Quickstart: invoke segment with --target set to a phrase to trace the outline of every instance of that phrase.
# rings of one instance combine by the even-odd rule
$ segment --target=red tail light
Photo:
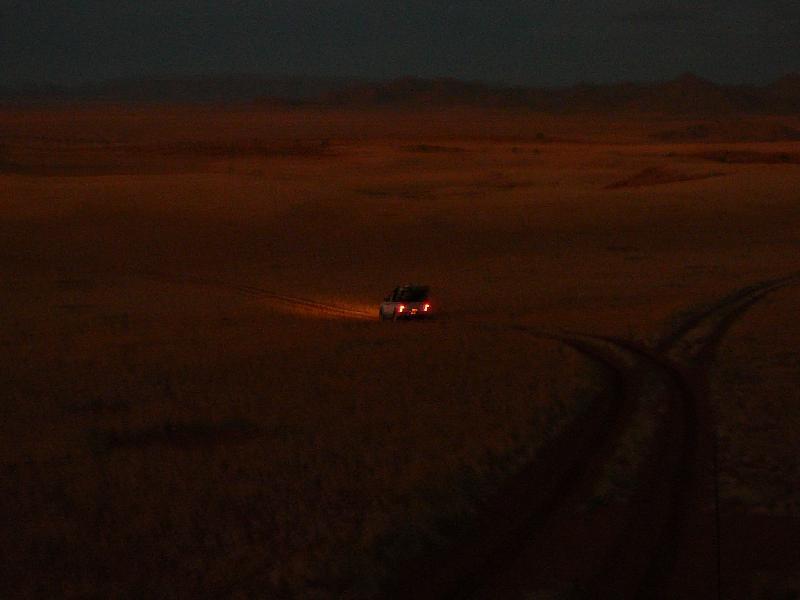
[[[398,308],[398,313],[399,311],[401,313],[405,311],[405,305],[400,305]]]
[[[431,305],[426,303],[423,307],[423,311],[426,312],[429,310],[430,306]]]

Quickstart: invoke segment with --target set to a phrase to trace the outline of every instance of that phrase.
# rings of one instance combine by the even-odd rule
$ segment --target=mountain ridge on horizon
[[[686,72],[673,79],[657,82],[622,81],[611,83],[580,82],[570,86],[552,87],[494,84],[447,77],[429,78],[410,76],[378,81],[348,77],[268,77],[252,75],[229,75],[182,77],[153,77],[118,79],[67,86],[42,84],[17,87],[0,86],[0,103],[21,105],[91,101],[115,103],[251,103],[308,104],[347,107],[390,106],[469,106],[499,108],[524,108],[549,112],[598,112],[630,111],[676,113],[800,113],[800,73],[791,72],[765,85],[743,84],[719,84],[690,72]]]

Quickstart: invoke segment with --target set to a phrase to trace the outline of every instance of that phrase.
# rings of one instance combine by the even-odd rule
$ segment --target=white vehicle
[[[379,320],[420,319],[434,317],[434,310],[429,295],[429,287],[411,284],[405,284],[395,288],[391,294],[386,296],[379,309]]]

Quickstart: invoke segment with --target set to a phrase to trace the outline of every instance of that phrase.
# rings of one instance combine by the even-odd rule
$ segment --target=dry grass
[[[357,596],[373,594],[388,565],[443,537],[579,408],[595,376],[575,355],[552,344],[533,342],[516,334],[499,334],[447,321],[396,326],[370,321],[342,321],[283,314],[262,300],[207,286],[98,278],[20,281],[3,293],[5,386],[9,399],[3,413],[3,512],[15,526],[3,529],[2,546],[17,558],[4,580],[12,592],[38,596],[124,593],[185,596],[204,592],[330,596],[346,589]]]
[[[776,293],[755,306],[742,321],[736,324],[721,348],[719,364],[714,374],[712,389],[717,411],[719,444],[719,489],[722,512],[721,528],[723,579],[730,590],[737,590],[740,598],[793,598],[799,595],[798,575],[800,564],[794,551],[800,542],[800,420],[798,353],[800,333],[795,316],[800,295],[796,289],[787,289]]]
[[[723,348],[720,365],[714,381],[719,414],[719,433],[721,440],[721,491],[724,499],[744,510],[767,514],[800,516],[800,454],[796,451],[800,444],[800,405],[797,400],[800,381],[796,351],[800,345],[800,330],[794,317],[799,296],[796,290],[785,290],[766,300],[735,328]]]
[[[724,177],[609,190],[608,184],[651,169],[698,174],[709,165],[698,153],[727,152],[735,145],[650,143],[652,133],[687,124],[663,119],[623,120],[464,111],[402,113],[309,110],[111,107],[65,111],[19,111],[0,114],[0,356],[6,401],[2,404],[2,513],[8,516],[0,544],[16,560],[5,563],[7,595],[106,595],[285,594],[308,597],[370,594],[394,559],[441,540],[510,472],[577,410],[599,378],[591,366],[555,344],[483,329],[472,321],[512,322],[647,338],[675,311],[726,293],[740,285],[797,269],[799,168],[790,164],[715,164]],[[391,286],[409,279],[431,284],[447,314],[438,323],[384,327],[372,321],[333,320],[221,286],[190,281],[231,282],[369,311]],[[795,143],[746,144],[742,151],[796,154]]]

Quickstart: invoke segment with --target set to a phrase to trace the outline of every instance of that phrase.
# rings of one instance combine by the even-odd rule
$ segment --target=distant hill
[[[68,86],[42,85],[30,85],[13,88],[0,88],[0,101],[19,103],[53,103],[91,101],[106,102],[146,102],[209,103],[268,102],[299,102],[316,100],[331,91],[360,83],[353,79],[319,78],[272,78],[242,75],[209,77],[121,79]]]
[[[505,88],[493,88],[483,83],[469,82],[446,78],[438,79],[427,79],[409,77],[384,82],[359,84],[326,93],[321,99],[324,104],[373,105],[413,104],[419,105],[434,104],[489,104],[493,103],[508,104],[513,90]]]
[[[457,105],[476,106],[521,107],[548,112],[655,112],[673,114],[765,113],[800,113],[800,75],[789,75],[767,86],[743,86],[720,85],[689,73],[670,81],[654,83],[583,84],[562,88],[495,87],[480,83],[468,83],[451,79],[429,79],[407,78],[374,84],[358,84],[329,92],[323,98],[324,104],[362,106],[369,105],[401,105],[416,106],[429,105],[452,106]]]
[[[112,102],[263,103],[309,103],[345,107],[412,106],[466,106],[524,108],[547,112],[653,112],[669,114],[713,115],[742,113],[763,114],[800,114],[800,74],[789,74],[765,86],[741,85],[721,85],[688,73],[673,80],[654,83],[581,84],[560,88],[537,88],[491,85],[446,78],[429,79],[410,77],[378,82],[343,78],[269,78],[245,75],[218,77],[128,79],[71,86],[30,86],[18,88],[0,88],[0,103],[49,103],[91,101]]]

